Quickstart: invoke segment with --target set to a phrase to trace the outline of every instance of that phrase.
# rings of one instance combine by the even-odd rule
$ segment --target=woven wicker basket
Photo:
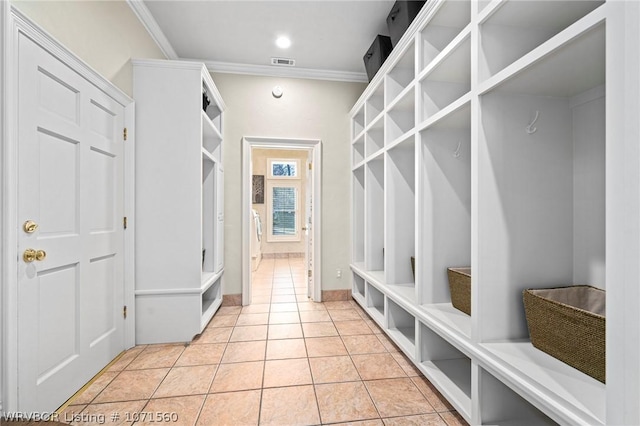
[[[453,307],[463,312],[468,315],[471,315],[471,268],[467,267],[462,268],[448,268],[447,272],[452,303]]]
[[[546,289],[525,289],[523,295],[526,317],[532,344],[539,349],[594,378],[604,383],[605,379],[605,291],[594,287],[581,285]]]

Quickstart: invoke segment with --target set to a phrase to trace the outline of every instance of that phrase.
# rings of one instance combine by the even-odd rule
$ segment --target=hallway
[[[138,346],[129,350],[107,369],[96,381],[75,397],[59,416],[59,421],[76,425],[110,424],[233,425],[309,425],[346,423],[363,425],[425,425],[452,426],[467,424],[420,373],[412,366],[363,311],[352,301],[317,303],[306,301],[304,258],[264,259],[254,274],[252,305],[244,307],[222,307],[201,335],[188,344]]]

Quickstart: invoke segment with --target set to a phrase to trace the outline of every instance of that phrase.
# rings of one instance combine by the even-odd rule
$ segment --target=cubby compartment
[[[222,157],[221,155],[222,147],[222,135],[203,111],[202,113],[202,140],[203,148],[217,161],[221,161]]]
[[[377,288],[371,284],[367,282],[366,285],[366,306],[368,310],[368,313],[381,327],[386,328],[385,315],[385,298],[383,293]]]
[[[496,359],[501,361],[501,371],[507,371],[514,377],[519,377],[519,381],[526,383],[529,388],[536,388],[536,393],[544,393],[547,400],[563,401],[561,405],[555,408],[560,423],[567,423],[597,425],[605,425],[606,385],[570,366],[535,348],[527,341],[486,343],[482,346]]]
[[[445,304],[439,308],[457,318],[460,312],[450,308],[451,300],[447,272],[448,267],[467,267],[471,265],[471,106],[467,104],[438,121],[420,133],[420,177],[422,181],[419,210],[419,216],[424,234],[420,241],[422,258],[418,261],[421,265],[422,289],[422,304],[431,305]]]
[[[354,139],[364,130],[365,126],[365,108],[366,107],[362,106],[355,115],[352,119],[352,139]]]
[[[384,169],[384,156],[380,155],[366,164],[365,188],[365,268],[368,271],[384,271],[384,234],[385,210],[384,206],[385,194]]]
[[[419,322],[419,368],[425,375],[460,413],[469,422],[471,415],[471,380],[472,375],[470,358],[448,342],[423,323]]]
[[[384,118],[380,115],[377,120],[370,126],[366,132],[365,137],[365,157],[368,157],[378,152],[384,148]]]
[[[416,355],[415,351],[416,333],[416,318],[391,299],[387,298],[388,328],[388,332],[391,337],[406,354],[413,360]]]
[[[400,58],[385,77],[385,105],[391,105],[394,101],[413,81],[415,77],[415,55],[414,42],[405,49]]]
[[[210,102],[206,109],[202,109],[208,119],[212,124],[217,132],[217,133],[222,134],[222,111],[216,100],[216,96],[218,96],[218,94],[213,93],[207,82],[203,80],[202,84],[203,86],[204,95],[208,98]]]
[[[202,222],[202,271],[206,273],[210,273],[214,271],[215,266],[216,234],[215,236],[216,229],[215,225],[216,213],[216,178],[215,163],[208,158],[203,158],[202,163],[202,214],[201,218]],[[207,280],[207,275],[203,274],[203,281]]]
[[[472,285],[472,308],[479,316],[479,331],[483,341],[528,338],[528,333],[522,301],[523,289],[585,284],[605,289],[605,151],[604,24],[601,24],[481,97],[480,104],[482,110],[479,139],[478,190],[483,196],[478,208],[478,227],[483,230],[478,242],[479,256],[474,282],[479,280],[479,286]]]
[[[211,283],[205,283],[205,286],[201,295],[201,305],[202,309],[201,322],[201,327],[204,328],[211,319],[216,310],[218,309],[222,302],[222,295],[221,282],[222,278],[219,276],[211,281]]]
[[[480,26],[480,44],[479,73],[480,81],[484,81],[571,26],[577,23],[587,15],[605,3],[604,1],[586,0],[564,0],[546,1],[524,0],[522,1],[506,1],[499,4],[494,12],[489,14],[487,18]]]
[[[470,8],[471,2],[467,0],[441,2],[438,6],[438,9],[429,21],[427,25],[420,33],[420,38],[422,46],[421,51],[420,69],[423,70],[449,45],[470,22]]]
[[[385,126],[386,134],[386,143],[391,144],[397,141],[397,139],[403,136],[415,127],[415,94],[413,89],[407,90],[399,100],[391,106],[386,117],[386,122]]]
[[[416,159],[415,150],[415,136],[412,135],[389,150],[386,158],[387,176],[387,188],[386,209],[387,233],[385,259],[386,283],[391,286],[404,297],[415,303],[415,279],[412,267],[412,260],[415,256],[415,166]]]
[[[425,120],[432,116],[469,92],[471,87],[471,46],[470,35],[459,42],[447,56],[430,68],[426,76],[422,79],[420,84],[421,104],[421,120]]]
[[[365,280],[357,274],[353,272],[353,281],[352,294],[353,298],[357,300],[360,304],[364,304],[365,298]]]
[[[352,215],[352,228],[353,234],[352,249],[352,259],[353,263],[357,264],[364,268],[365,246],[365,167],[363,166],[353,171],[352,192],[352,200],[353,204]]]
[[[477,424],[481,424],[502,426],[529,425],[533,426],[556,425],[556,421],[542,412],[484,369],[478,366],[479,408],[479,415],[477,420]]]
[[[382,81],[367,100],[365,104],[365,124],[368,125],[372,122],[383,112],[385,104],[384,103],[384,85]]]
[[[352,143],[352,166],[355,167],[363,161],[365,157],[365,137],[366,136],[362,135]]]

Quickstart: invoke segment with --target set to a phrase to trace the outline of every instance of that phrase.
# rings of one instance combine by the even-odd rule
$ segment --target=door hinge
[[[127,307],[128,306],[124,305],[123,310],[123,318],[126,319],[127,317]]]
[[[308,166],[309,170],[312,170],[312,163],[310,162],[309,161]]]
[[[308,277],[311,278],[312,276],[312,270],[308,270]]]
[[[128,131],[126,127],[123,130],[123,138],[125,142],[127,139],[127,137]]]
[[[123,217],[123,228],[126,229],[127,229],[127,223],[128,225],[127,217]]]

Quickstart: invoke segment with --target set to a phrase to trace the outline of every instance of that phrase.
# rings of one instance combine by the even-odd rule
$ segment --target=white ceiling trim
[[[146,6],[142,0],[126,0],[128,4],[154,41],[168,59],[174,60],[179,59],[177,54]]]
[[[358,82],[367,83],[368,79],[365,73],[352,72],[291,67],[285,67],[266,65],[255,65],[210,61],[199,61],[203,62],[210,72],[227,73],[264,76],[326,80],[349,82]]]
[[[168,59],[190,61],[204,63],[208,70],[212,72],[267,76],[277,77],[298,78],[367,83],[368,79],[365,73],[290,67],[282,67],[266,65],[254,65],[180,58],[177,54],[152,15],[142,0],[125,0],[149,34]]]

